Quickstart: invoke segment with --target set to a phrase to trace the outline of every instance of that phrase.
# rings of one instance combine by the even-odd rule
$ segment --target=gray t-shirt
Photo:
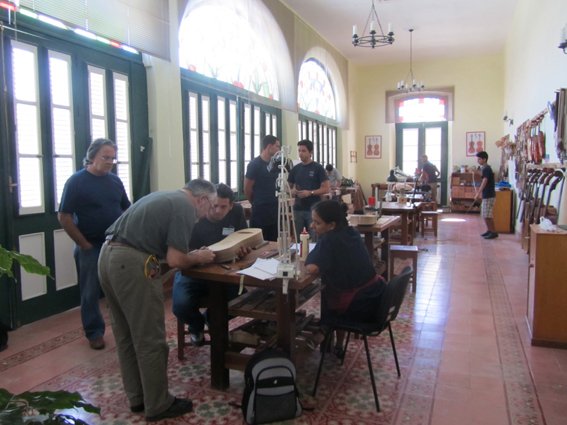
[[[106,230],[106,235],[116,235],[122,240],[138,250],[155,255],[161,259],[165,259],[168,247],[170,246],[185,253],[189,251],[189,244],[192,232],[197,219],[196,210],[183,190],[150,193],[136,202]]]

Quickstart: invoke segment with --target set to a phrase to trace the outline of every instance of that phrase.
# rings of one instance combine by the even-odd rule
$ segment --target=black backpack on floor
[[[247,424],[261,424],[292,419],[301,415],[302,407],[298,397],[298,391],[295,383],[296,371],[294,364],[286,353],[273,349],[268,349],[263,351],[255,353],[248,362],[244,373],[245,387],[241,405],[244,418]]]

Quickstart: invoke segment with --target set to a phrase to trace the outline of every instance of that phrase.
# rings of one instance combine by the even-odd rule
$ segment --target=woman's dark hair
[[[334,200],[325,200],[319,202],[313,206],[312,210],[327,224],[334,222],[336,223],[336,230],[348,226],[347,216],[348,206],[342,202],[342,204]]]

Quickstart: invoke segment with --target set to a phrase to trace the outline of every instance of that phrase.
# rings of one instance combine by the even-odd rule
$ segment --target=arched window
[[[336,98],[332,83],[324,66],[316,58],[310,58],[302,63],[298,79],[298,106],[302,110],[321,117],[308,117],[302,114],[298,123],[298,131],[300,139],[309,138],[314,144],[314,159],[323,165],[330,163],[337,166],[337,128],[328,124],[328,120],[337,120],[337,112]]]
[[[280,138],[282,128],[280,107],[290,109],[296,106],[295,85],[292,66],[286,42],[277,23],[269,10],[261,0],[185,0],[186,5],[179,29],[179,62],[181,67],[185,173],[187,180],[198,177],[204,177],[215,183],[224,182],[241,194],[246,166],[261,150],[261,140],[268,133]]]
[[[232,0],[224,2],[193,2],[189,3],[179,30],[179,61],[181,67],[233,85],[269,99],[279,100],[278,74],[275,68],[278,62],[274,56],[274,50],[271,37],[262,37],[265,28],[255,24],[266,18],[262,14],[265,8],[254,9],[249,2]],[[211,36],[211,30],[222,29],[222,36]]]
[[[337,116],[336,111],[336,105],[334,91],[330,80],[323,66],[316,59],[308,59],[302,64],[299,75],[298,82],[298,104],[301,109],[335,120]]]
[[[405,122],[427,122],[446,121],[446,100],[441,97],[417,97],[419,98],[403,99],[397,100],[396,111],[396,122],[404,123]]]

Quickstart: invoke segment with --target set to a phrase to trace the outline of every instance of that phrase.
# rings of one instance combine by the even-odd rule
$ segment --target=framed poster
[[[380,159],[382,156],[382,139],[381,135],[375,135],[371,136],[365,136],[365,158],[374,159]]]
[[[470,157],[471,156],[476,156],[476,152],[480,152],[485,150],[485,131],[477,131],[475,132],[466,132],[466,156]]]

